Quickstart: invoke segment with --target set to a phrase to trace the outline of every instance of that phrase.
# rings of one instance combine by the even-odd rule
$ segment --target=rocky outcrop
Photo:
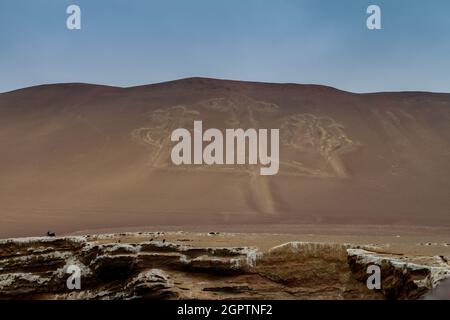
[[[431,257],[419,259],[377,253],[348,245],[294,242],[275,247],[267,251],[246,247],[205,247],[155,240],[152,233],[140,234],[138,238],[136,234],[84,236],[53,238],[29,238],[0,240],[0,299],[7,299],[385,299],[418,299],[446,278],[450,278],[450,266],[441,260]],[[367,265],[378,264],[382,272],[382,290],[369,290],[365,283],[367,276]],[[68,289],[67,280],[71,275],[67,272],[70,266],[75,266],[80,272],[81,289]]]
[[[416,299],[420,298],[429,291],[437,287],[444,279],[450,279],[450,267],[447,262],[440,257],[413,257],[415,258],[400,256],[395,257],[387,254],[378,254],[361,249],[348,249],[348,263],[355,279],[362,281],[366,281],[368,276],[367,269],[367,265],[376,265],[380,267],[381,275],[381,291],[386,298],[391,299]]]

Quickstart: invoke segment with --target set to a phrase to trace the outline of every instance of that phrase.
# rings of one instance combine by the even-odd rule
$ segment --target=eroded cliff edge
[[[340,244],[302,242],[289,242],[264,251],[255,247],[212,247],[184,244],[162,240],[156,233],[91,235],[54,238],[28,238],[0,240],[0,299],[387,299],[418,299],[450,277],[450,266],[445,257],[433,256],[415,257],[378,252],[377,247]],[[369,290],[366,285],[367,267],[373,263],[381,267],[382,290]],[[79,267],[81,271],[81,290],[68,290],[66,283],[68,277],[67,268],[72,265]]]

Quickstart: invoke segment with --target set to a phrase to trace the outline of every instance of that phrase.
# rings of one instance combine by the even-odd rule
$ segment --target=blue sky
[[[324,84],[355,92],[411,90],[450,92],[450,0],[391,0],[387,1],[341,0],[140,0],[0,0],[0,92],[44,83],[81,82],[126,86],[138,85],[196,76],[243,80]],[[366,27],[366,8],[371,4],[380,5],[382,12],[382,31],[369,31]],[[82,30],[70,31],[66,28],[66,7],[71,4],[80,5],[82,12]]]

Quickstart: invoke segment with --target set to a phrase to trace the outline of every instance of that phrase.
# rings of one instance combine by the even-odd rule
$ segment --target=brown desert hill
[[[59,84],[38,86],[0,94],[0,237],[41,234],[49,229],[67,232],[84,229],[157,225],[218,225],[326,223],[424,225],[450,225],[450,94],[415,92],[356,94],[316,85],[254,83],[200,78],[191,78],[139,87],[121,88],[83,84]],[[204,128],[280,128],[280,172],[274,176],[260,176],[254,166],[175,166],[170,162],[171,130],[181,127],[192,129],[194,120],[202,120]]]

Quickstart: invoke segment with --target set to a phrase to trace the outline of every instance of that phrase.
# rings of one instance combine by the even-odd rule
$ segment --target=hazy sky
[[[0,92],[43,83],[83,82],[125,86],[138,85],[196,76],[243,80],[326,84],[346,90],[360,92],[407,90],[450,92],[450,0],[390,0],[386,1],[344,0],[92,0],[0,0]],[[371,31],[366,28],[366,10],[369,4],[378,4],[382,10],[382,31]],[[70,31],[66,28],[66,7],[71,4],[80,5],[82,12],[82,30]]]

